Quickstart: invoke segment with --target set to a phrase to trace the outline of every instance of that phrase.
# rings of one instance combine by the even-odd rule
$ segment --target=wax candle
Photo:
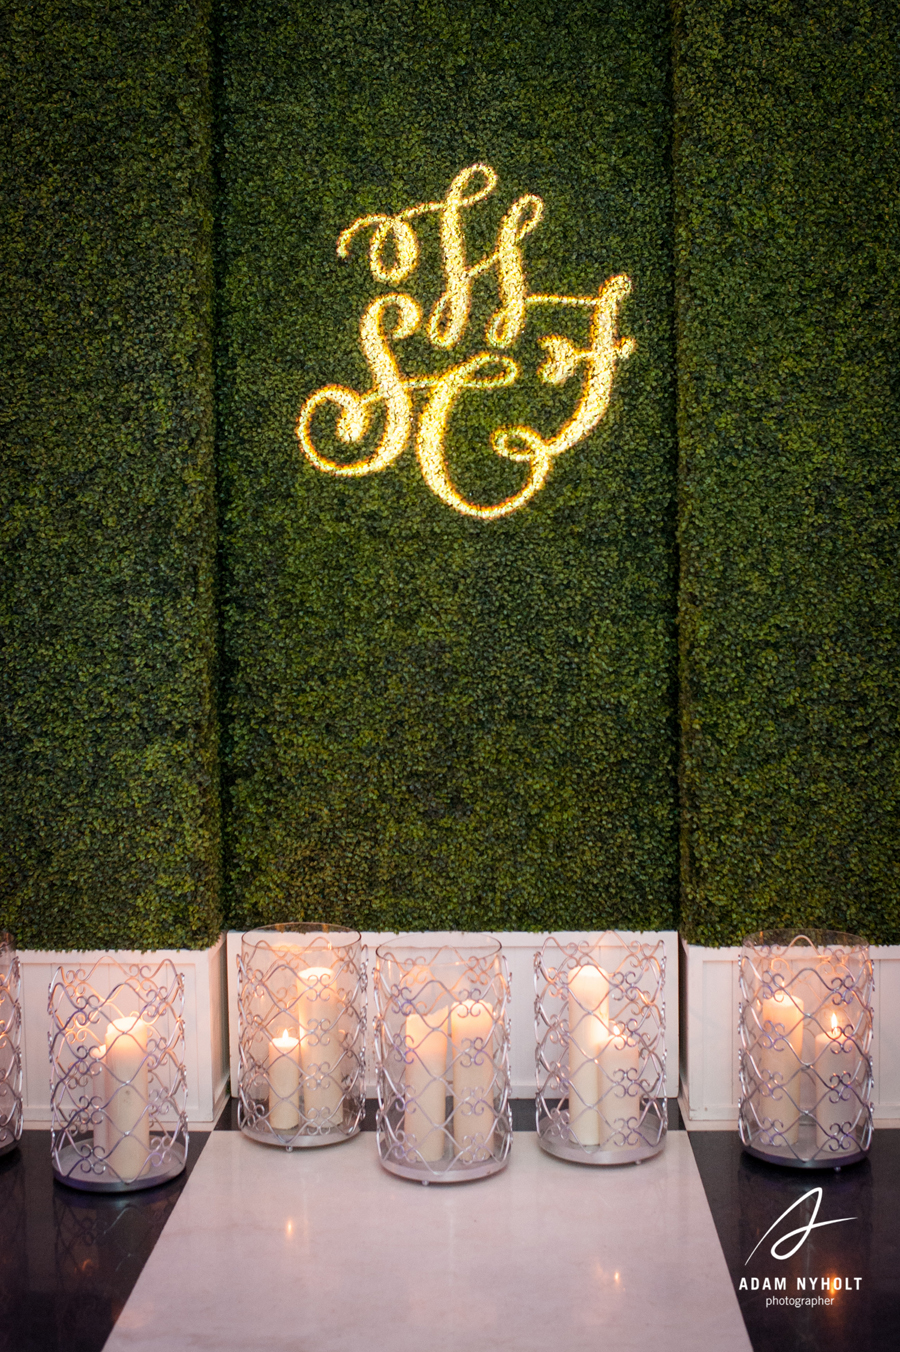
[[[280,1132],[295,1132],[300,1122],[299,1100],[300,1078],[300,1038],[291,1035],[288,1029],[284,1029],[281,1036],[271,1039],[269,1057],[269,1124],[273,1130]]]
[[[817,1149],[821,1150],[831,1141],[838,1141],[838,1149],[849,1147],[850,1142],[840,1143],[843,1132],[848,1133],[856,1117],[859,1104],[858,1099],[851,1086],[858,1063],[854,1041],[845,1038],[836,1012],[832,1012],[828,1028],[818,1033],[815,1039],[815,1064],[820,1079],[829,1087],[827,1092],[819,1085],[819,1101],[815,1108]]]
[[[405,1019],[404,1032],[406,1046],[404,1080],[405,1099],[404,1130],[408,1150],[417,1152],[422,1160],[430,1163],[441,1159],[445,1150],[446,1136],[444,1131],[448,1042],[445,1011],[439,1011],[426,1018],[416,1013],[409,1014]]]
[[[804,1027],[804,1006],[800,995],[778,989],[771,997],[762,1000],[761,1011],[762,1034],[757,1049],[758,1068],[762,1084],[767,1086],[773,1124],[780,1140],[795,1146],[798,1141],[801,1104],[802,1055]]]
[[[576,1141],[585,1146],[601,1145],[607,1133],[603,1123],[600,1101],[602,1095],[600,1060],[610,1037],[608,1022],[609,978],[605,969],[590,964],[574,968],[568,975],[568,1028],[569,1128]]]
[[[343,1094],[339,1064],[342,1052],[341,1021],[344,1006],[331,969],[324,967],[312,967],[302,971],[299,978],[300,1064],[303,1074],[303,1114],[307,1122],[316,1126],[341,1126],[343,1114]]]
[[[493,1041],[494,1019],[492,1007],[483,1001],[465,1000],[453,1005],[450,1022],[452,1050],[453,1132],[457,1153],[467,1152],[472,1159],[489,1156],[494,1125],[493,1100]]]
[[[106,1082],[110,1097],[108,1113],[108,1161],[123,1181],[130,1182],[137,1178],[146,1166],[150,1149],[149,1074],[146,1060],[150,1025],[137,1014],[111,1021],[107,1026],[105,1058]]]

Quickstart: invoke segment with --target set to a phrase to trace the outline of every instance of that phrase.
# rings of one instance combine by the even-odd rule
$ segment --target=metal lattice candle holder
[[[377,949],[375,976],[375,1047],[378,1097],[377,1138],[380,1161],[393,1174],[423,1182],[454,1182],[484,1177],[504,1168],[511,1143],[511,1111],[509,1101],[509,977],[499,941],[462,936],[457,944],[405,950],[402,939]]]
[[[536,1017],[537,1125],[540,1146],[549,1153],[574,1162],[605,1165],[639,1162],[664,1149],[667,1126],[665,1087],[665,953],[662,941],[650,945],[609,932],[567,943],[550,935],[535,957]]]
[[[762,932],[745,938],[740,957],[739,1063],[741,1090],[739,1125],[742,1144],[749,1153],[778,1164],[800,1167],[838,1167],[862,1159],[870,1146],[873,1127],[871,1040],[873,1025],[873,970],[867,943],[853,935],[823,930]]]
[[[288,923],[263,927],[244,934],[239,962],[239,1126],[253,1140],[288,1148],[321,1146],[345,1141],[357,1133],[365,1106],[364,1095],[366,972],[360,933],[340,926]]]
[[[21,987],[19,961],[12,938],[6,931],[0,933],[0,1156],[16,1146],[22,1131],[22,1071],[20,1039],[21,1035]]]
[[[122,964],[108,954],[89,968],[60,966],[54,973],[49,993],[51,1098],[51,1149],[54,1176],[61,1182],[86,1191],[121,1192],[152,1187],[183,1172],[188,1145],[184,1056],[184,979],[169,959],[156,965]]]

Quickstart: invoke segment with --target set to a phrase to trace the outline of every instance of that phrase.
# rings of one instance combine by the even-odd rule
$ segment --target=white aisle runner
[[[535,1133],[517,1133],[507,1170],[482,1182],[426,1187],[392,1177],[378,1166],[374,1134],[363,1134],[347,1144],[291,1153],[255,1144],[234,1131],[213,1133],[106,1346],[105,1352],[194,1352],[501,1352],[648,1352],[749,1352],[750,1347],[686,1132],[671,1133],[664,1154],[639,1166],[593,1168],[563,1163],[540,1152]]]

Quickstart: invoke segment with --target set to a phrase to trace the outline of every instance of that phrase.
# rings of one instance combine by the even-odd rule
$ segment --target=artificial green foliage
[[[215,528],[212,455],[211,86],[208,6],[174,0],[88,0],[78,5],[31,0],[3,5],[0,27],[3,149],[0,153],[0,258],[4,287],[0,303],[2,444],[0,598],[2,706],[0,920],[24,947],[203,947],[220,930],[213,587]]]
[[[204,946],[220,924],[212,447],[212,49],[217,42],[220,647],[225,721],[226,920],[340,918],[370,928],[667,928],[675,923],[675,369],[678,371],[681,521],[682,929],[694,943],[732,943],[746,930],[804,924],[856,929],[873,941],[899,942],[900,496],[897,6],[848,4],[848,0],[675,0],[674,73],[677,286],[673,297],[668,9],[662,1],[413,0],[7,4],[0,15],[0,917],[24,946]],[[363,215],[443,198],[454,176],[475,162],[491,164],[500,183],[489,199],[464,214],[470,262],[493,250],[502,213],[525,193],[544,199],[544,219],[521,243],[529,291],[588,295],[616,272],[633,279],[618,322],[637,350],[617,368],[609,410],[594,432],[558,457],[543,488],[520,510],[494,522],[455,513],[428,488],[411,444],[386,471],[350,479],[323,473],[301,454],[293,429],[304,400],[329,383],[365,390],[371,383],[358,345],[363,308],[389,289],[413,296],[427,317],[419,331],[395,345],[405,375],[436,373],[485,349],[485,329],[498,298],[493,273],[476,280],[466,337],[450,352],[423,336],[428,314],[444,287],[436,218],[415,221],[422,258],[399,284],[377,283],[363,232],[342,261],[334,251],[339,232]],[[549,435],[573,414],[580,377],[554,387],[536,376],[552,332],[585,344],[584,311],[537,309],[512,349],[521,377],[508,388],[468,392],[455,404],[446,445],[453,482],[475,503],[491,503],[521,486],[527,470],[490,450],[495,427],[525,423]],[[332,458],[360,455],[333,437],[334,411],[317,414],[315,436]]]
[[[819,925],[859,932],[873,941],[900,942],[898,844],[900,769],[900,592],[897,562],[900,543],[900,318],[897,125],[900,24],[896,5],[837,0],[678,1],[675,70],[683,771],[683,930],[692,942],[727,945],[759,926]]]
[[[556,3],[545,0],[477,0],[460,6],[428,0],[266,0],[220,6],[218,394],[222,595],[226,914],[231,925],[290,918],[342,920],[371,928],[674,926],[676,915],[674,469],[668,10],[662,0]],[[470,260],[492,250],[502,212],[522,193],[544,198],[545,218],[522,245],[530,291],[587,295],[618,272],[634,281],[619,326],[638,346],[616,375],[609,412],[589,437],[557,459],[545,486],[523,510],[491,522],[454,512],[427,488],[411,445],[387,471],[349,479],[322,472],[300,454],[293,428],[304,400],[325,384],[370,388],[359,346],[359,319],[372,298],[391,289],[369,273],[364,235],[344,261],[334,252],[340,232],[363,213],[395,212],[445,195],[456,173],[480,161],[496,169],[498,190],[465,217]],[[518,383],[493,394],[469,393],[454,407],[447,449],[454,475],[477,503],[499,502],[522,485],[524,468],[491,452],[490,430],[509,421],[553,432],[571,416],[582,383],[541,384],[537,338],[553,332],[587,343],[585,311],[534,312],[513,354],[523,370]],[[497,287],[490,276],[478,279],[467,337],[451,352],[436,349],[418,332],[398,345],[405,374],[441,371],[481,350]],[[435,222],[420,222],[420,266],[394,289],[412,294],[427,315],[444,288]],[[331,457],[359,457],[332,436]],[[327,441],[328,412],[315,425]]]

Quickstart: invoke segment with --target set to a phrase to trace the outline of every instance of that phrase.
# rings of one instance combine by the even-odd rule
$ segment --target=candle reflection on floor
[[[49,1131],[25,1130],[17,1148],[0,1160],[0,1352],[100,1352],[140,1273],[170,1215],[205,1142],[207,1133],[192,1133],[187,1169],[177,1179],[146,1191],[124,1194],[89,1194],[53,1182]]]

